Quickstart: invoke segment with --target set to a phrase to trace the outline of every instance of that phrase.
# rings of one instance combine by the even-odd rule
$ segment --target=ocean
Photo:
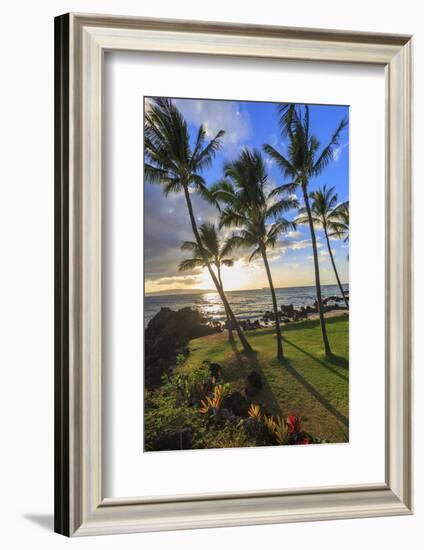
[[[218,293],[214,292],[199,294],[146,295],[144,299],[144,321],[146,327],[149,320],[164,307],[168,307],[173,310],[178,310],[185,307],[190,307],[198,309],[206,316],[217,321],[225,321],[225,312]],[[272,310],[272,303],[269,289],[263,289],[236,291],[227,291],[226,295],[236,317],[242,320],[251,320],[260,319],[264,312]],[[286,305],[293,304],[296,309],[308,305],[312,306],[316,298],[316,291],[315,286],[301,287],[277,288],[276,293],[278,305]],[[323,298],[335,295],[340,296],[338,285],[322,285],[322,292]],[[342,287],[348,292],[350,286],[346,284]]]

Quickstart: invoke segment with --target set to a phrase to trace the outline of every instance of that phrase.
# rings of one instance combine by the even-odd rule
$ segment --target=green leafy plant
[[[202,367],[186,373],[177,373],[167,379],[166,383],[174,388],[179,397],[189,405],[199,402],[202,399],[212,390],[212,384],[209,371],[206,367]]]
[[[184,354],[183,353],[179,353],[176,358],[176,367],[177,369],[182,366],[185,362],[186,358]]]
[[[158,450],[167,450],[188,448],[192,447],[189,441],[192,433],[195,433],[200,427],[199,416],[194,408],[182,403],[175,391],[172,391],[172,386],[165,387],[167,388],[152,392],[145,397],[145,415],[144,420],[145,442],[145,451]]]

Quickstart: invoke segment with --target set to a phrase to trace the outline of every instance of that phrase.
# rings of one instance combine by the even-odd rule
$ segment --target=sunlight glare
[[[244,265],[236,262],[233,267],[228,267],[222,266],[221,275],[224,287],[224,290],[230,291],[233,290],[241,290],[258,287],[262,286],[262,277],[252,265]],[[213,284],[210,276],[207,270],[205,269],[200,277],[199,288],[213,288]]]

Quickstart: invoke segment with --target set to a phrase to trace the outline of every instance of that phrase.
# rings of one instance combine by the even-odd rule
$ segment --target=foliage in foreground
[[[304,430],[334,443],[348,441],[349,404],[349,321],[347,314],[336,317],[327,318],[328,333],[333,345],[334,357],[331,361],[323,356],[319,319],[291,323],[284,326],[284,339],[287,356],[283,363],[275,359],[275,333],[273,327],[247,332],[255,350],[254,354],[244,354],[239,346],[233,348],[229,345],[224,334],[192,340],[188,347],[188,358],[180,368],[181,372],[197,370],[202,364],[205,357],[221,365],[224,379],[242,392],[245,387],[247,378],[253,368],[262,376],[263,386],[260,393],[250,400],[262,404],[262,412],[276,416],[292,414],[301,416]]]
[[[251,403],[246,417],[238,416],[229,408],[225,407],[226,399],[233,391],[231,384],[217,382],[207,367],[205,366],[188,373],[179,373],[172,376],[163,378],[163,384],[160,389],[146,392],[145,399],[145,451],[212,448],[224,448],[321,443],[322,441],[307,434],[303,430],[300,418],[294,415],[289,415],[286,420],[282,417],[275,417],[263,411],[260,405]]]

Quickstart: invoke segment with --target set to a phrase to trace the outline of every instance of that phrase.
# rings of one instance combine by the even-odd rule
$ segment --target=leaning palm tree
[[[268,189],[268,177],[263,159],[259,151],[244,149],[236,160],[226,165],[224,169],[225,179],[218,183],[213,189],[216,198],[225,205],[221,213],[220,226],[240,228],[232,237],[231,241],[234,246],[245,247],[252,250],[249,261],[257,257],[262,257],[266,272],[270,289],[274,311],[277,342],[277,358],[282,360],[284,356],[279,315],[274,285],[268,259],[267,250],[275,247],[279,237],[282,233],[295,228],[295,224],[283,218],[281,214],[298,206],[297,200],[292,197],[284,197],[277,201],[271,199]]]
[[[326,184],[323,187],[310,193],[310,197],[312,201],[311,207],[312,219],[315,225],[322,228],[326,241],[328,251],[339,289],[347,308],[349,308],[349,303],[341,283],[336,266],[332,249],[330,243],[330,237],[338,231],[341,225],[339,219],[338,196],[334,191],[334,187],[327,189]],[[309,223],[308,216],[302,216],[296,220],[299,223]],[[302,215],[305,212],[303,208]]]
[[[320,149],[320,143],[316,136],[310,133],[309,107],[293,104],[282,104],[278,106],[280,127],[283,137],[288,139],[288,154],[284,155],[268,143],[263,146],[266,153],[273,159],[289,182],[282,185],[274,190],[275,195],[290,193],[300,189],[302,194],[307,214],[313,251],[314,268],[318,310],[325,353],[328,357],[332,355],[327,333],[324,317],[321,289],[316,237],[309,198],[309,184],[311,179],[321,174],[333,158],[335,148],[340,145],[340,136],[348,121],[344,118],[338,125],[326,146]]]
[[[190,136],[187,123],[178,109],[170,99],[164,98],[156,98],[150,101],[149,108],[145,116],[145,126],[144,149],[145,159],[144,168],[145,180],[151,183],[163,185],[165,195],[182,192],[184,194],[192,230],[201,255],[233,325],[245,350],[250,352],[251,348],[234,314],[211,266],[201,241],[193,209],[190,192],[194,191],[207,200],[213,202],[212,196],[208,189],[205,181],[201,175],[202,170],[210,165],[222,144],[223,130],[221,130],[206,144],[206,130],[202,124],[199,128],[192,148],[190,142]]]
[[[222,266],[231,267],[234,265],[234,259],[230,255],[234,247],[232,242],[229,238],[224,242],[220,242],[218,233],[214,224],[210,223],[204,223],[199,228],[199,233],[204,253],[205,253],[210,264],[215,267],[219,283],[223,292],[224,290],[221,273]],[[191,252],[192,257],[182,261],[179,266],[179,271],[183,272],[193,270],[197,268],[206,268],[207,266],[201,251],[197,242],[191,241],[184,241],[181,246],[182,250]],[[234,341],[232,330],[232,325],[229,313],[226,311],[228,331],[228,337],[230,341]]]

